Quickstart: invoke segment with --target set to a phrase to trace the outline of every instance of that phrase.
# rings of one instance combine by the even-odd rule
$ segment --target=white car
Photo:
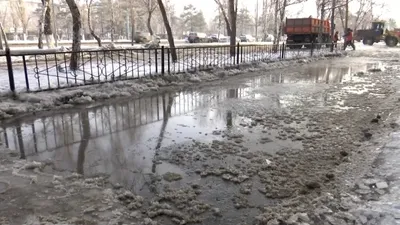
[[[263,41],[269,42],[273,42],[274,40],[274,36],[272,34],[268,34],[265,38],[265,40]]]
[[[223,36],[225,37],[220,37],[219,39],[219,43],[229,43],[230,41],[230,36]],[[240,40],[237,36],[236,38],[236,41],[237,43],[241,41]]]
[[[256,40],[257,39],[250,35],[241,35],[240,37],[240,41],[243,42],[255,42]]]

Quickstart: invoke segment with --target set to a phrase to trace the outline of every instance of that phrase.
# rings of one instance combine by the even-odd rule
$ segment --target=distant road
[[[16,48],[20,49],[27,48],[37,48],[37,41],[8,41],[9,45],[11,49]],[[94,40],[82,40],[82,47],[96,47],[98,46],[96,41]],[[113,42],[118,46],[131,46],[131,41],[129,40],[117,40]],[[68,40],[60,40],[62,41],[58,41],[58,46],[62,46],[69,47],[72,45],[72,41]],[[111,40],[102,40],[102,44],[105,46],[111,43]],[[182,44],[186,42],[183,40],[175,40],[175,43],[180,44]],[[165,39],[161,39],[161,44],[168,44],[168,41]],[[136,44],[135,42],[134,46],[140,46],[143,44]]]

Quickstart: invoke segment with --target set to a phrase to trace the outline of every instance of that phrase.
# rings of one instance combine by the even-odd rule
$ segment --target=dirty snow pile
[[[21,160],[17,159],[15,153],[4,149],[0,153],[0,189],[3,199],[15,199],[11,201],[6,201],[5,210],[0,211],[0,221],[1,225],[19,224],[30,225],[45,224],[49,225],[62,224],[107,224],[114,225],[138,222],[135,224],[160,225],[157,218],[168,217],[176,224],[191,224],[201,222],[205,213],[212,212],[217,216],[219,211],[207,204],[197,199],[201,192],[198,185],[192,185],[185,188],[177,189],[172,188],[167,185],[155,196],[149,199],[137,195],[117,184],[110,184],[106,177],[98,177],[84,178],[81,174],[63,172],[59,173],[52,171],[52,161],[40,162]],[[29,208],[37,204],[42,205],[33,213]],[[16,219],[9,216],[21,212],[21,216]],[[160,176],[154,176],[152,180],[162,180]],[[176,174],[169,174],[171,176],[176,178]],[[59,212],[53,215],[54,210]],[[7,184],[7,188],[2,187]],[[26,208],[21,208],[22,204]],[[18,195],[20,198],[13,197]]]
[[[284,61],[274,61],[267,63],[262,62],[243,65],[238,69],[233,68],[228,70],[219,68],[206,72],[188,73],[168,75],[152,78],[144,78],[139,80],[125,81],[117,81],[113,83],[107,83],[95,85],[75,87],[66,89],[34,93],[17,93],[15,97],[9,93],[0,97],[0,119],[5,119],[26,113],[30,113],[58,108],[69,108],[81,104],[89,104],[97,101],[111,99],[118,97],[138,97],[144,94],[149,94],[160,91],[170,90],[178,90],[192,86],[198,85],[199,83],[217,80],[236,75],[260,71],[266,72],[270,70],[288,67],[295,63],[299,65],[309,63],[316,60],[323,60],[324,58],[318,58],[300,59]]]

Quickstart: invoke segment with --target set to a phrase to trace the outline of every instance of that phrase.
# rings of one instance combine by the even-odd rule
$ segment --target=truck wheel
[[[364,45],[368,45],[372,46],[374,43],[375,42],[371,39],[363,39],[363,43]]]
[[[391,36],[387,36],[385,39],[385,42],[388,47],[393,47],[397,46],[398,42],[398,39],[395,37]]]

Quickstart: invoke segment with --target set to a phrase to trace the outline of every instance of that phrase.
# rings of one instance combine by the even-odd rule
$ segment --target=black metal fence
[[[227,45],[207,46],[189,46],[175,48],[178,57],[178,61],[173,61],[171,57],[172,48],[164,47],[153,49],[112,49],[88,50],[79,52],[79,67],[75,70],[70,70],[69,64],[72,52],[62,52],[53,50],[41,51],[14,51],[6,50],[3,55],[0,51],[0,64],[5,65],[0,68],[0,84],[9,84],[0,88],[0,92],[10,91],[17,92],[43,91],[83,85],[97,84],[101,83],[179,73],[209,70],[215,68],[228,68],[256,62],[263,62],[319,56],[332,51],[330,44],[318,45],[310,45],[296,44],[287,45],[255,44],[251,45],[239,44],[235,47],[235,54],[230,54],[231,46]],[[341,51],[341,47],[337,46],[333,51]],[[7,70],[2,69],[7,65]]]

